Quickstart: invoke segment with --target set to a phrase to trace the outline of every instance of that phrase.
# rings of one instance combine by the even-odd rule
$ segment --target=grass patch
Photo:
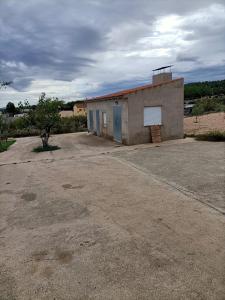
[[[0,152],[2,152],[7,151],[10,146],[15,143],[15,140],[11,140],[7,141],[0,141]]]
[[[56,146],[48,145],[50,146],[45,147],[39,146],[33,149],[33,152],[39,153],[40,152],[53,151],[61,149],[60,147]]]
[[[221,142],[225,142],[225,132],[215,131],[211,131],[213,132],[210,132],[202,134],[197,134],[195,137],[196,140],[201,141],[210,141]]]

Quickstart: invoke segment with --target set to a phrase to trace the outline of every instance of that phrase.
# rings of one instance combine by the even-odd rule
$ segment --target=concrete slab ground
[[[155,147],[149,147],[142,149],[139,148],[132,151],[122,151],[114,153],[115,156],[133,164],[138,168],[149,174],[154,174],[157,179],[168,184],[181,191],[219,209],[225,213],[225,143],[221,142],[198,142],[189,139],[189,142],[185,143],[167,144],[158,145]]]
[[[20,139],[9,151],[0,155],[0,299],[72,299],[224,299],[225,291],[225,217],[220,212],[196,200],[192,195],[186,195],[173,186],[157,178],[154,172],[146,172],[123,156],[140,151],[141,157],[149,145],[132,147],[118,147],[113,143],[83,133],[55,136],[52,142],[63,148],[51,153],[31,153],[32,148],[37,145],[37,138]],[[148,148],[154,151],[179,147],[184,150],[193,151],[195,143],[164,144],[159,148]],[[201,142],[198,149],[205,149]],[[189,148],[183,145],[193,145]]]

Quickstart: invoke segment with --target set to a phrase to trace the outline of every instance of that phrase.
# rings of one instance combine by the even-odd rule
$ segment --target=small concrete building
[[[80,115],[85,116],[87,115],[87,111],[86,110],[87,106],[85,101],[79,101],[75,103],[73,108],[74,116],[78,116]]]
[[[184,82],[183,78],[176,79],[172,79],[172,72],[164,72],[164,67],[156,70],[164,73],[153,75],[153,83],[148,85],[143,86],[132,89],[120,91],[115,93],[87,100],[87,106],[88,126],[89,132],[92,132],[99,136],[105,137],[127,145],[146,143],[157,141],[183,138],[183,125],[184,103]],[[155,135],[158,136],[155,140]]]

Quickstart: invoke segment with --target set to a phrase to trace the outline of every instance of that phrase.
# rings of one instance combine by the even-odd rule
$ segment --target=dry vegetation
[[[199,116],[197,118],[197,123],[196,121],[196,117],[186,117],[184,120],[184,130],[185,134],[191,135],[194,134],[194,135],[204,133],[211,131],[219,131],[224,132],[225,130],[225,115],[224,111],[219,113],[213,113],[205,115]]]

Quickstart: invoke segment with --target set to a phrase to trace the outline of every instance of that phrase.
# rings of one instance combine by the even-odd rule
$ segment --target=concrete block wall
[[[129,143],[128,142],[128,103],[126,99],[121,99],[123,100],[108,100],[96,101],[98,102],[93,101],[87,102],[87,116],[89,119],[89,110],[93,110],[93,125],[95,133],[96,131],[96,110],[99,110],[100,114],[100,136],[102,136],[110,139],[113,140],[113,106],[116,105],[115,101],[120,105],[122,106],[122,142],[125,144]],[[105,129],[103,126],[102,112],[106,112],[107,114],[107,126]]]
[[[153,75],[152,83],[155,84],[159,84],[165,82],[171,81],[172,79],[172,72],[163,72],[165,73],[161,73],[159,74]]]
[[[162,106],[162,119],[161,134],[162,140],[167,140],[172,139],[183,138],[183,120],[184,98],[184,84],[183,79],[179,79],[166,84],[156,87],[142,90],[128,96],[128,114],[129,116],[128,133],[129,131],[128,140],[129,145],[134,144],[146,143],[150,142],[150,138],[149,127],[144,127],[144,106]]]

